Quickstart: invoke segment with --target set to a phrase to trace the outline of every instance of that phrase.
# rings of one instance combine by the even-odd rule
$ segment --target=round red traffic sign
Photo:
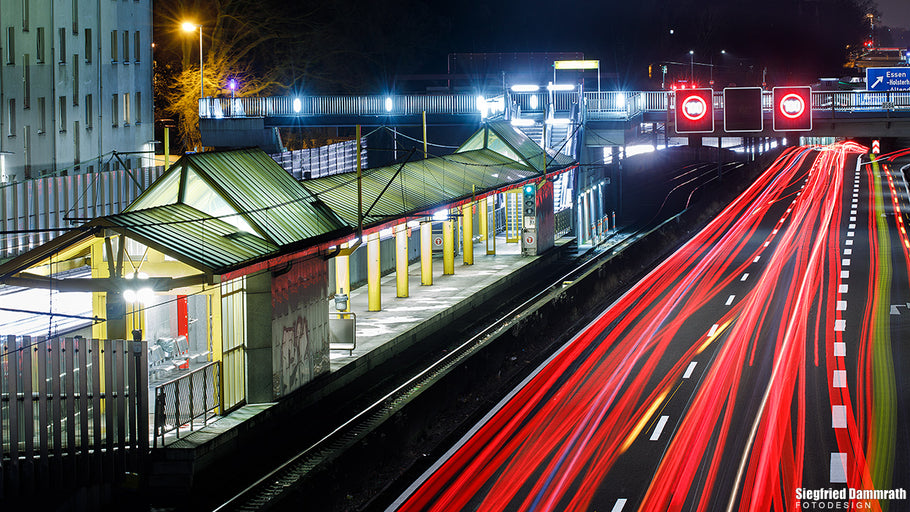
[[[525,239],[526,243],[529,244],[529,245],[534,243],[534,239],[533,235],[527,235]]]
[[[434,238],[434,245],[437,246],[442,246],[443,242],[443,238],[440,236],[438,236]]]
[[[682,105],[682,114],[688,119],[692,121],[698,121],[706,115],[708,111],[707,104],[704,98],[698,95],[692,95],[684,98]]]
[[[805,102],[801,96],[795,93],[791,93],[784,96],[779,103],[779,108],[782,115],[789,119],[795,119],[801,116],[805,111],[806,106]]]

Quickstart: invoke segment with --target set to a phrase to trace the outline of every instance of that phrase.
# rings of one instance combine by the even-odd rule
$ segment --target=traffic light
[[[536,217],[536,193],[537,189],[535,184],[530,183],[523,186],[523,212],[525,217]]]
[[[772,89],[773,131],[810,131],[812,127],[811,88],[807,86],[798,86],[796,87],[776,87]]]
[[[677,133],[709,133],[714,131],[713,90],[708,88],[680,89],[676,91],[675,118],[675,129]]]

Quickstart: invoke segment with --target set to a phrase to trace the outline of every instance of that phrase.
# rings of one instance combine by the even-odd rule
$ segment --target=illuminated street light
[[[182,29],[186,32],[194,32],[197,27],[199,32],[200,64],[200,99],[204,97],[204,85],[203,62],[202,29],[202,25],[197,25],[190,22],[184,22],[182,25]]]

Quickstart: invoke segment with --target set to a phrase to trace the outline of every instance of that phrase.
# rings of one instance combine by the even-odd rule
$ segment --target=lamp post
[[[190,22],[184,22],[182,25],[182,29],[186,32],[194,32],[198,27],[199,35],[199,46],[200,50],[199,54],[200,58],[200,99],[204,98],[204,82],[203,65],[202,26],[201,24],[197,25]]]
[[[694,85],[694,50],[690,50],[689,52],[690,58],[690,84]]]

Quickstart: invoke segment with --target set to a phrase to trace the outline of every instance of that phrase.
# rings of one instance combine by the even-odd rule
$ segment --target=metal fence
[[[156,386],[154,392],[154,438],[153,447],[158,448],[159,437],[163,446],[166,436],[172,432],[178,440],[182,430],[194,431],[198,426],[197,422],[201,417],[201,426],[206,425],[209,419],[213,418],[220,405],[221,361],[212,361],[184,375]]]
[[[297,179],[305,179],[316,178],[340,173],[356,171],[357,148],[355,140],[318,147],[284,152],[270,155],[274,160]],[[363,168],[368,168],[365,137],[361,143],[362,148],[361,155],[362,160],[361,164]]]
[[[0,259],[16,256],[42,244],[64,233],[67,229],[99,216],[119,213],[164,172],[163,166],[139,169],[111,171],[34,179],[0,186]]]
[[[0,461],[0,500],[49,491],[58,492],[76,488],[116,482],[127,473],[141,473],[149,445],[146,342],[68,338],[0,336],[0,445],[3,455]]]

